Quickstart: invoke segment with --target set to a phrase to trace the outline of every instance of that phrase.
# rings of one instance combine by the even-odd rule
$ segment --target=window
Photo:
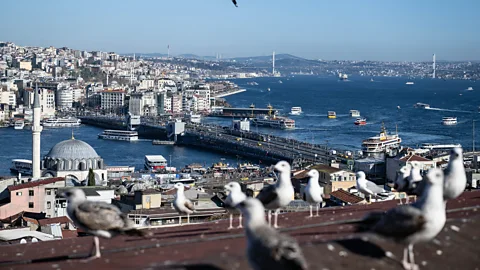
[[[33,202],[29,202],[29,208],[34,208],[34,203]]]
[[[29,196],[34,196],[34,190],[29,190]]]
[[[47,195],[51,195],[51,190],[49,189],[47,189],[46,192]]]
[[[16,196],[22,196],[22,192],[16,192]]]
[[[47,209],[51,209],[51,203],[49,200],[47,203]]]

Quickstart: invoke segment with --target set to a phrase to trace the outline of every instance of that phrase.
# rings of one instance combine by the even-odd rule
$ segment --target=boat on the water
[[[465,90],[469,91],[473,91],[474,90],[473,87],[469,87]]]
[[[417,103],[413,106],[416,108],[420,108],[429,109],[430,107],[430,105],[425,103]]]
[[[284,82],[281,80],[277,81],[281,84]]]
[[[98,133],[98,137],[102,139],[110,140],[131,141],[137,141],[138,139],[138,133],[137,131],[117,130],[106,130],[99,134]]]
[[[301,115],[302,113],[302,108],[300,107],[292,107],[291,110],[290,115]]]
[[[43,121],[42,125],[45,127],[71,127],[78,126],[81,124],[81,120],[76,118],[70,117],[68,118],[50,118]]]
[[[328,111],[328,118],[333,119],[337,118],[336,117],[336,112],[334,111]]]
[[[20,173],[23,175],[32,175],[32,162],[31,160],[21,159],[13,159],[12,161],[12,165],[10,169],[11,172],[16,174]]]
[[[345,81],[348,80],[348,76],[349,75],[340,73],[338,74],[339,80]]]
[[[272,128],[289,129],[295,129],[295,120],[284,117],[273,115],[262,115],[264,116],[259,116],[251,119],[251,122],[255,125],[268,127]]]
[[[356,110],[350,110],[350,116],[353,117],[358,117],[356,118],[360,117],[360,111]]]
[[[16,120],[14,123],[14,129],[19,130],[23,129],[25,125],[25,124],[24,120]]]
[[[253,81],[252,82],[248,82],[247,85],[250,85],[255,86],[259,85],[257,82]]]
[[[456,125],[457,123],[457,117],[443,117],[442,120],[442,124],[445,125]]]
[[[430,150],[446,150],[454,148],[460,148],[463,146],[460,144],[447,144],[429,143],[423,143],[422,146],[422,148]]]
[[[357,118],[355,122],[353,123],[356,125],[366,125],[367,121],[366,123],[366,118]]]
[[[406,82],[406,85],[414,85],[414,82],[408,81],[410,82]]]
[[[144,167],[149,171],[150,171],[154,172],[159,170],[166,169],[167,165],[167,160],[161,155],[145,155],[145,160]]]
[[[191,122],[194,123],[201,123],[201,116],[200,114],[188,113],[190,114],[186,114],[186,119]]]
[[[388,134],[386,129],[383,123],[382,124],[381,131],[379,136],[374,136],[362,141],[362,152],[367,156],[371,156],[380,155],[384,153],[391,152],[398,150],[402,141],[398,134]]]

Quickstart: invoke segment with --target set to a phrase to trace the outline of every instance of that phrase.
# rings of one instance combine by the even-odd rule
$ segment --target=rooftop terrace
[[[227,230],[228,219],[207,223],[165,228],[148,229],[151,236],[146,239],[122,236],[112,239],[101,239],[102,258],[85,263],[80,260],[88,256],[93,243],[93,238],[89,236],[53,241],[15,245],[2,249],[0,256],[0,268],[11,269],[121,269],[129,268],[142,269],[248,269],[248,263],[245,256],[245,241],[243,229]],[[279,216],[281,231],[295,237],[299,242],[312,269],[403,269],[400,263],[402,252],[402,246],[374,236],[354,233],[354,227],[346,222],[359,219],[369,212],[386,210],[395,206],[399,201],[388,201],[364,205],[326,208],[321,210],[319,217],[307,218],[308,212],[285,213]],[[415,258],[421,269],[478,269],[480,262],[478,243],[480,238],[480,191],[464,192],[461,198],[447,202],[447,222],[443,230],[434,241],[427,244],[419,244],[415,249]]]

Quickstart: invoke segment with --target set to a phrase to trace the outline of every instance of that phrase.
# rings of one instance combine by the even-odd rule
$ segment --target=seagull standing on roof
[[[277,181],[274,185],[270,185],[262,189],[256,198],[260,200],[266,209],[268,209],[268,215],[269,225],[271,225],[271,210],[275,210],[275,215],[274,228],[278,228],[278,213],[280,208],[286,206],[293,200],[294,196],[294,189],[291,182],[290,176],[291,172],[291,168],[289,163],[285,161],[279,161],[273,168],[280,173]]]
[[[230,225],[227,229],[233,229],[232,222],[233,224],[233,212],[235,211],[235,207],[240,203],[244,201],[247,197],[241,190],[241,185],[237,182],[231,182],[224,186],[225,190],[227,190],[228,194],[226,199],[225,201],[225,205],[230,213]],[[242,215],[240,212],[239,219],[239,224],[237,228],[242,228]]]
[[[385,197],[389,195],[389,192],[382,188],[378,187],[375,183],[370,181],[366,179],[365,173],[363,171],[359,171],[356,175],[356,186],[357,190],[367,196],[380,197]]]
[[[119,234],[124,234],[134,236],[144,236],[144,232],[139,230],[135,229],[133,223],[115,206],[104,202],[94,201],[87,201],[84,191],[75,187],[66,191],[61,195],[68,199],[67,214],[76,226],[90,234],[94,234],[94,242],[95,254],[87,260],[101,258],[99,242],[99,236],[105,238],[110,238]]]
[[[410,174],[411,170],[411,166],[412,165],[408,164],[405,166],[401,167],[401,168],[397,175],[394,185],[394,189],[398,191],[399,192],[403,192],[407,194],[406,199],[406,204],[410,203],[409,202],[409,198],[407,192],[409,184],[408,181],[408,177]],[[400,198],[400,204],[403,204],[402,200]]]
[[[444,200],[454,199],[461,195],[465,189],[467,184],[466,174],[465,169],[463,163],[463,159],[462,148],[454,148],[451,150],[449,162],[445,170],[444,189]]]
[[[424,192],[418,201],[410,205],[402,205],[392,209],[384,213],[372,213],[365,217],[358,228],[358,231],[370,231],[401,243],[405,244],[404,253],[402,264],[406,270],[415,270],[419,268],[414,262],[413,244],[431,241],[442,229],[446,220],[446,211],[443,199],[443,180],[444,176],[441,169],[430,169],[426,177],[426,183]]]
[[[254,198],[248,198],[237,205],[245,217],[246,221],[245,229],[247,240],[247,255],[250,266],[256,270],[268,269],[285,270],[300,270],[307,269],[307,264],[300,247],[295,239],[280,233],[271,227],[266,223],[264,214],[265,210],[261,202]]]
[[[180,214],[186,214],[187,216],[187,223],[190,223],[190,220],[189,215],[193,213],[194,213],[195,209],[193,204],[189,199],[185,197],[184,190],[184,185],[180,183],[178,183],[174,185],[174,186],[177,190],[175,198],[173,202],[173,205],[176,211]],[[182,224],[181,215],[179,218],[179,224],[181,225]]]
[[[313,206],[311,205],[316,204],[316,216],[319,216],[318,211],[319,213],[319,206],[322,202],[323,200],[321,194],[321,189],[319,183],[319,173],[317,170],[313,169],[308,172],[308,176],[310,176],[310,178],[305,190],[306,201],[311,204],[310,205],[310,216],[308,217],[313,217],[312,210]]]

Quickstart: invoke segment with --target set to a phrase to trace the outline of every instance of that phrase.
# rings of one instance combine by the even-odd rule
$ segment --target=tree
[[[95,175],[92,168],[89,169],[88,178],[87,177],[88,181],[88,186],[95,186],[96,182],[95,184]]]

